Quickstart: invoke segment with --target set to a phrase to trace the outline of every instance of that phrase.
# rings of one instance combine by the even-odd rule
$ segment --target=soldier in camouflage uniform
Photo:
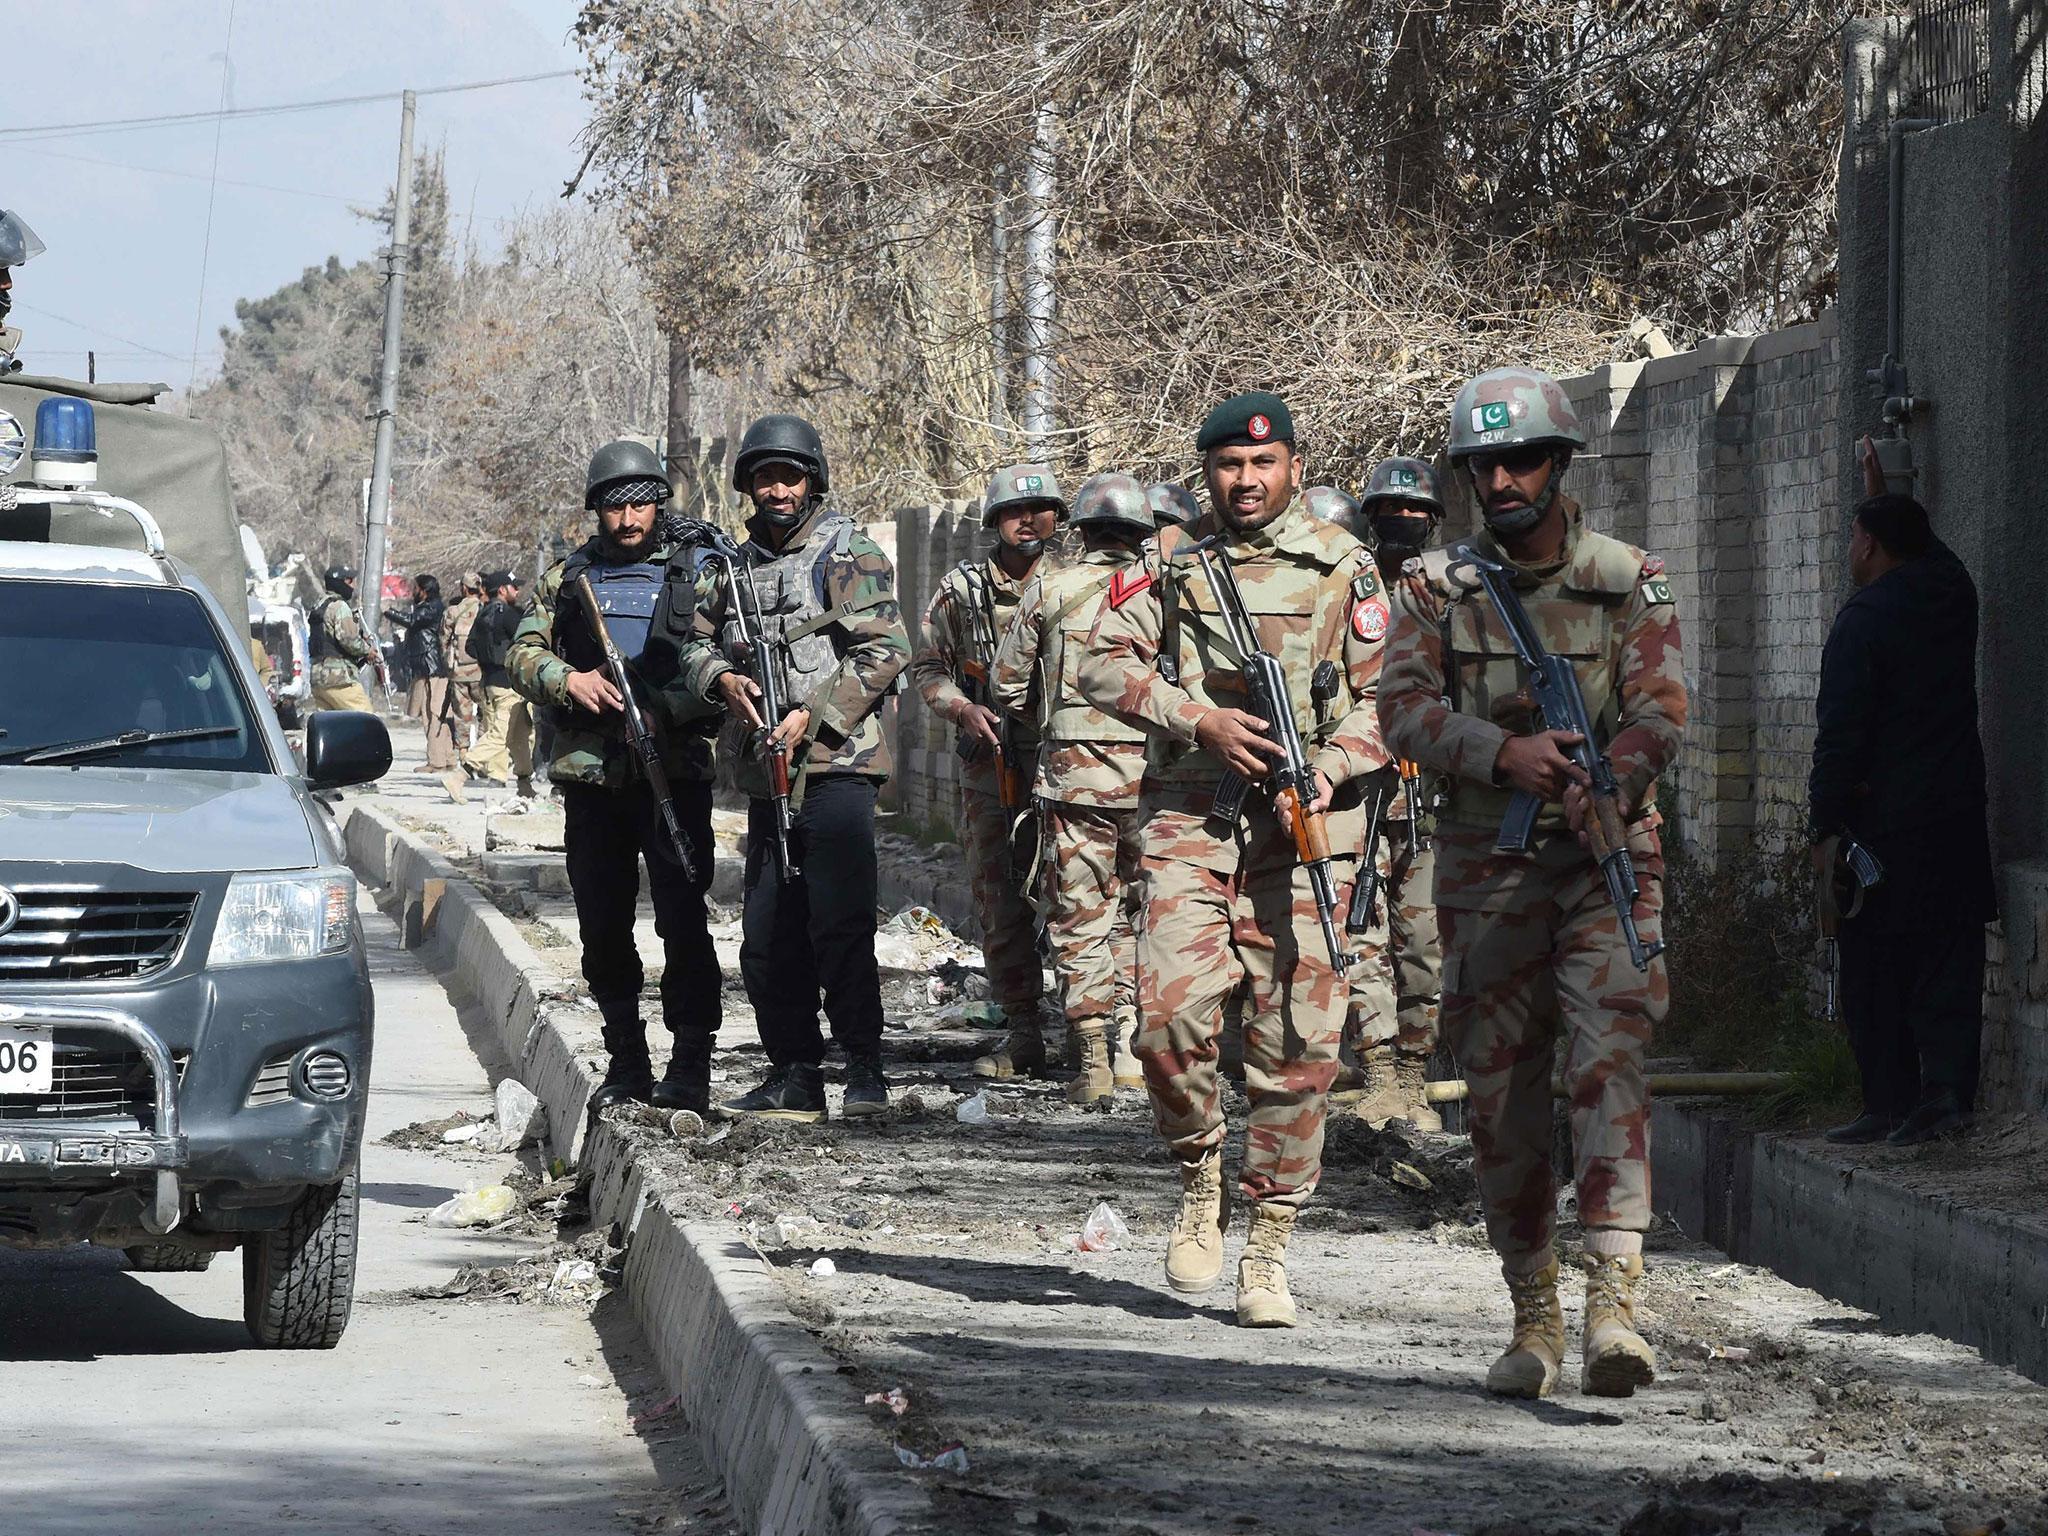
[[[1662,866],[1654,783],[1678,748],[1687,711],[1677,618],[1660,560],[1590,529],[1559,483],[1584,434],[1559,384],[1529,369],[1497,369],[1465,385],[1453,405],[1449,455],[1470,477],[1486,526],[1471,542],[1449,550],[1447,579],[1411,559],[1399,584],[1380,703],[1391,748],[1449,780],[1436,841],[1435,893],[1444,945],[1442,1026],[1470,1085],[1471,1138],[1490,1237],[1501,1258],[1516,1317],[1512,1342],[1486,1378],[1490,1391],[1533,1398],[1553,1390],[1565,1350],[1554,1249],[1551,1082],[1561,1036],[1587,1282],[1581,1387],[1594,1395],[1627,1395],[1654,1376],[1654,1354],[1634,1329],[1634,1290],[1649,1213],[1649,1110],[1642,1065],[1652,1032],[1669,1007],[1664,962],[1636,971],[1598,868],[1575,834],[1588,814],[1583,774],[1560,749],[1578,738],[1534,727],[1526,683],[1499,614],[1458,563],[1465,548],[1509,568],[1542,644],[1571,661],[1618,781],[1641,894],[1633,914],[1647,944],[1660,930]],[[1545,801],[1529,854],[1496,852],[1501,820],[1516,789]]]
[[[879,1116],[889,1105],[881,1057],[883,1015],[874,943],[878,882],[873,806],[893,764],[879,715],[910,657],[891,564],[874,541],[827,501],[829,470],[822,442],[809,422],[778,413],[751,424],[736,456],[732,483],[755,506],[732,578],[714,563],[702,566],[676,687],[686,696],[724,709],[721,747],[750,803],[740,968],[772,1070],[759,1087],[717,1106],[721,1114],[817,1123],[827,1115],[819,1005],[848,1060],[842,1115]],[[792,780],[788,880],[775,855],[777,811],[761,752],[760,687],[743,667],[773,666],[784,718],[765,722],[787,750]],[[732,606],[731,580],[748,583],[759,606],[765,658],[748,654]]]
[[[911,660],[911,676],[929,710],[956,726],[963,767],[963,836],[991,994],[1007,1022],[1007,1038],[973,1064],[976,1074],[997,1079],[1038,1072],[1046,1065],[1041,1016],[1043,980],[1028,885],[1034,871],[1020,867],[1014,851],[1019,821],[1027,812],[1038,744],[1035,725],[1001,717],[987,700],[994,648],[1016,613],[1025,586],[1050,558],[1047,546],[1068,514],[1050,467],[1019,464],[1000,470],[991,480],[983,505],[983,525],[997,536],[987,558],[960,562],[941,582],[925,614],[925,643]]]
[[[714,712],[662,688],[675,670],[675,638],[658,633],[654,623],[661,594],[670,584],[695,582],[682,545],[658,514],[672,493],[658,458],[644,445],[624,439],[598,449],[587,473],[586,505],[597,518],[597,534],[539,578],[532,612],[519,623],[503,661],[512,686],[529,703],[556,716],[550,777],[564,800],[567,870],[577,911],[583,974],[602,1018],[608,1066],[591,1108],[630,1099],[705,1112],[709,1106],[710,1061],[722,1013],[720,968],[708,929],[705,901],[716,862],[711,830],[712,762],[706,724]],[[660,745],[664,772],[697,874],[690,879],[669,846],[652,789],[623,730],[621,704],[576,585],[578,576],[589,578],[615,643],[648,688],[640,702]],[[633,934],[643,855],[665,964],[660,984],[663,1020],[674,1041],[667,1069],[657,1085],[639,1008],[644,972]]]
[[[461,574],[459,597],[444,612],[441,628],[442,651],[450,666],[446,713],[455,744],[459,766],[472,780],[489,777],[473,764],[475,728],[480,720],[483,691],[481,668],[468,649],[469,635],[484,604],[482,572],[466,571]]]
[[[1378,858],[1382,869],[1387,931],[1387,974],[1391,981],[1392,1033],[1381,1028],[1361,1054],[1363,1098],[1355,1113],[1375,1128],[1398,1118],[1423,1131],[1441,1131],[1442,1117],[1423,1098],[1429,1060],[1436,1048],[1441,966],[1434,895],[1433,805],[1441,777],[1404,760],[1380,818]],[[1359,509],[1360,535],[1373,548],[1382,579],[1389,586],[1400,578],[1409,560],[1421,560],[1425,578],[1441,583],[1445,562],[1443,551],[1425,549],[1441,521],[1443,506],[1436,471],[1417,458],[1393,457],[1375,464]],[[1360,1002],[1354,969],[1354,1008]]]
[[[1139,796],[1145,908],[1138,938],[1141,1058],[1158,1128],[1180,1164],[1184,1197],[1166,1251],[1167,1282],[1178,1291],[1204,1292],[1220,1278],[1228,1212],[1221,1169],[1226,1124],[1218,1088],[1218,1038],[1225,1001],[1245,982],[1244,1079],[1251,1106],[1239,1188],[1254,1212],[1237,1279],[1237,1318],[1246,1326],[1292,1326],[1296,1315],[1284,1268],[1288,1234],[1320,1176],[1326,1097],[1335,1069],[1348,988],[1327,954],[1306,867],[1270,799],[1252,794],[1235,825],[1214,818],[1214,794],[1227,769],[1258,781],[1278,751],[1249,705],[1242,666],[1188,542],[1212,535],[1231,559],[1263,647],[1279,659],[1327,817],[1342,901],[1363,839],[1362,782],[1387,766],[1374,702],[1387,609],[1370,556],[1350,534],[1301,510],[1293,425],[1282,400],[1261,391],[1228,400],[1209,415],[1198,437],[1212,507],[1169,563],[1152,554],[1112,584],[1079,673],[1084,698],[1145,728],[1148,754]],[[1311,689],[1319,670],[1332,684],[1320,698]]]
[[[353,608],[356,574],[352,568],[337,565],[327,568],[323,580],[327,595],[315,606],[309,619],[313,710],[348,710],[373,713],[372,704],[359,679],[359,669],[377,655],[374,642],[364,634]]]
[[[1130,1042],[1136,1023],[1136,962],[1133,923],[1140,851],[1136,812],[1145,751],[1142,730],[1090,706],[1078,693],[1077,672],[1098,610],[1119,579],[1132,579],[1153,520],[1144,489],[1132,476],[1112,473],[1091,477],[1076,496],[1072,518],[1086,548],[1079,562],[1035,575],[1025,586],[1018,609],[999,647],[992,690],[999,707],[1032,721],[1041,739],[1035,792],[1043,809],[1045,856],[1051,865],[1048,926],[1070,1036],[1077,1044],[1080,1070],[1066,1091],[1070,1102],[1085,1104],[1108,1098],[1116,1087],[1140,1087],[1143,1081]]]
[[[1359,515],[1360,503],[1355,497],[1333,486],[1319,485],[1304,488],[1301,494],[1302,507],[1312,516],[1335,524],[1370,546],[1370,541],[1363,534]]]

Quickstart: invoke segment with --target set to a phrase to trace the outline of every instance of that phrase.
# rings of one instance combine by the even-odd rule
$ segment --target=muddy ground
[[[869,1404],[878,1453],[927,1459],[960,1445],[967,1470],[904,1470],[931,1488],[944,1530],[1091,1532],[1162,1536],[1220,1532],[1501,1533],[1854,1533],[2048,1531],[2048,1392],[1942,1339],[1891,1334],[1874,1318],[1740,1265],[1663,1224],[1651,1235],[1642,1317],[1663,1364],[1658,1383],[1628,1401],[1589,1399],[1576,1392],[1579,1297],[1566,1292],[1573,1352],[1559,1396],[1540,1405],[1490,1399],[1479,1386],[1509,1327],[1509,1305],[1476,1219],[1466,1146],[1458,1137],[1396,1137],[1333,1118],[1324,1183],[1300,1223],[1289,1261],[1302,1326],[1284,1333],[1235,1328],[1228,1282],[1204,1298],[1167,1290],[1159,1260],[1178,1189],[1135,1093],[1108,1110],[1071,1110],[1051,1081],[980,1085],[966,1071],[980,1039],[967,997],[902,963],[888,974],[893,1112],[883,1121],[815,1128],[742,1126],[681,1142],[655,1126],[634,1127],[677,1214],[727,1223],[773,1264],[794,1314],[845,1367],[838,1386],[856,1402],[900,1388],[908,1409]],[[763,1070],[736,970],[737,913],[721,908],[713,925],[728,972],[717,1086],[740,1090]],[[574,975],[573,914],[563,900],[503,893],[544,956]],[[425,793],[395,798],[461,861],[476,838]],[[1126,1248],[1080,1253],[1073,1238],[1099,1202],[1109,1202],[1131,1229]],[[470,1292],[549,1300],[539,1272],[506,1284],[470,1278]],[[562,1252],[610,1271],[612,1254],[576,1232],[573,1206]],[[557,1016],[596,1055],[596,1014],[574,1006]],[[963,1123],[958,1106],[985,1089],[986,1122]],[[660,954],[643,914],[642,954]]]

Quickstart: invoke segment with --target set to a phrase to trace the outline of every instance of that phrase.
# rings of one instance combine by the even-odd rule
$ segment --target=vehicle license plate
[[[48,1095],[53,1089],[53,1042],[47,1031],[32,1031],[0,1026],[0,1094],[31,1095]]]

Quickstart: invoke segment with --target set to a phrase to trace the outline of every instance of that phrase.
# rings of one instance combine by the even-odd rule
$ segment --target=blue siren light
[[[95,483],[97,476],[96,422],[91,402],[71,397],[55,397],[42,400],[37,407],[32,455],[32,475],[38,482],[56,486],[81,486]]]

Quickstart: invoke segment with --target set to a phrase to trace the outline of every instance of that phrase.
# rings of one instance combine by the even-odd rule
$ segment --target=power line
[[[240,108],[85,121],[42,127],[0,128],[0,142],[25,143],[104,133],[245,119],[400,101],[402,90]],[[415,96],[450,94],[574,77],[576,70],[556,70],[525,75],[415,89]]]
[[[39,306],[17,300],[13,307],[72,327],[81,331],[118,341],[143,353],[175,361],[187,361],[184,356],[165,351],[86,323],[53,312]]]
[[[187,392],[189,396],[196,381],[200,343],[203,332],[205,291],[210,257],[210,243],[217,191],[221,141],[228,106],[231,76],[232,45],[236,0],[229,0],[222,64],[220,103],[220,114],[215,121],[215,135],[209,183],[209,195],[204,231]]]
[[[22,147],[15,141],[7,141],[10,152],[138,173],[194,180],[215,180],[222,185],[323,200],[355,207],[375,206],[376,198],[353,198],[336,194],[228,178],[211,178],[201,173],[115,161],[58,151]]]

